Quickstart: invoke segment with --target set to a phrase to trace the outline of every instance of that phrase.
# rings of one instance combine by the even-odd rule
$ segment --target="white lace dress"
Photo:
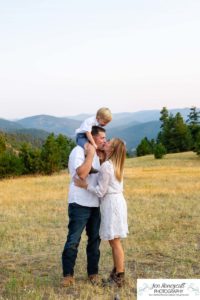
[[[127,217],[127,207],[126,202],[123,195],[123,183],[118,181],[115,176],[113,166],[111,161],[105,161],[101,166],[98,176],[98,181],[96,187],[89,184],[87,189],[92,192],[96,194],[100,199],[101,220],[100,231],[100,236],[102,240],[111,240],[115,238],[125,238],[128,232]]]

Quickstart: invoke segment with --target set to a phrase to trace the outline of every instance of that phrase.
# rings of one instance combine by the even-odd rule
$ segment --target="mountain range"
[[[129,112],[117,113],[113,114],[113,120],[106,127],[107,134],[108,138],[114,137],[118,137],[123,139],[126,142],[128,151],[135,149],[140,142],[145,136],[149,139],[155,139],[160,129],[160,110],[145,110],[143,111],[133,112]],[[0,131],[24,133],[32,135],[36,137],[41,137],[45,138],[49,133],[53,132],[56,134],[60,133],[68,136],[73,139],[75,139],[75,129],[78,128],[82,121],[86,118],[90,116],[89,114],[81,114],[81,115],[62,117],[58,117],[47,115],[38,115],[25,118],[15,121],[11,121],[3,119],[0,119]],[[168,111],[174,115],[179,111],[185,120],[186,120],[190,110],[188,107],[183,109],[173,109]]]

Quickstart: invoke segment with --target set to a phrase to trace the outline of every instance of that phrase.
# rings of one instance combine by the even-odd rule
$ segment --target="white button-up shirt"
[[[76,169],[82,165],[85,159],[84,149],[80,146],[76,146],[72,151],[69,157],[69,161],[68,166],[71,179],[71,180],[69,188],[68,201],[70,203],[74,203],[74,202],[80,205],[90,207],[98,207],[99,205],[99,199],[97,196],[83,188],[80,188],[74,185],[73,178],[76,174]],[[98,174],[89,174],[87,178],[88,185],[89,184],[94,185],[94,187],[97,183],[97,178]],[[95,153],[92,165],[95,169],[99,170],[100,169],[100,165],[99,158],[96,153]]]

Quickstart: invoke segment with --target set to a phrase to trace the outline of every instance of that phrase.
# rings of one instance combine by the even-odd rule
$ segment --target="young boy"
[[[89,143],[93,145],[95,149],[97,149],[97,145],[96,145],[94,140],[91,134],[92,126],[99,126],[103,127],[107,125],[112,119],[112,115],[110,109],[108,108],[102,107],[104,108],[101,108],[97,111],[96,116],[93,116],[84,120],[82,124],[80,126],[76,131],[76,144],[80,146],[86,150],[87,150],[88,144]]]
[[[86,154],[87,152],[88,147],[92,147],[93,146],[97,150],[97,146],[91,134],[92,126],[99,126],[103,127],[109,123],[112,119],[112,115],[110,109],[108,108],[102,107],[104,108],[100,108],[97,112],[96,115],[86,119],[80,126],[76,131],[76,141],[77,145],[78,145],[85,149]],[[90,173],[97,173],[98,171],[92,167]]]

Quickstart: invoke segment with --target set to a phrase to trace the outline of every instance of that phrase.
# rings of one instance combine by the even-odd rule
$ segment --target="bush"
[[[19,157],[17,156],[12,152],[7,151],[0,155],[0,178],[3,178],[11,176],[17,176],[22,174],[23,172],[23,165]]]
[[[41,154],[41,150],[36,148],[32,148],[31,144],[23,143],[20,149],[20,151],[19,156],[22,162],[23,166],[23,174],[31,174],[40,173],[41,167],[41,157],[40,159]]]
[[[160,143],[159,143],[155,145],[154,150],[154,156],[156,159],[160,159],[163,158],[163,157],[167,152],[166,148]]]
[[[152,154],[152,146],[150,141],[149,141],[146,137],[142,139],[140,143],[137,147],[136,150],[137,156],[142,156],[150,154]]]
[[[196,155],[200,155],[200,131],[197,136],[197,138],[195,144],[195,148],[194,151],[198,154]]]

